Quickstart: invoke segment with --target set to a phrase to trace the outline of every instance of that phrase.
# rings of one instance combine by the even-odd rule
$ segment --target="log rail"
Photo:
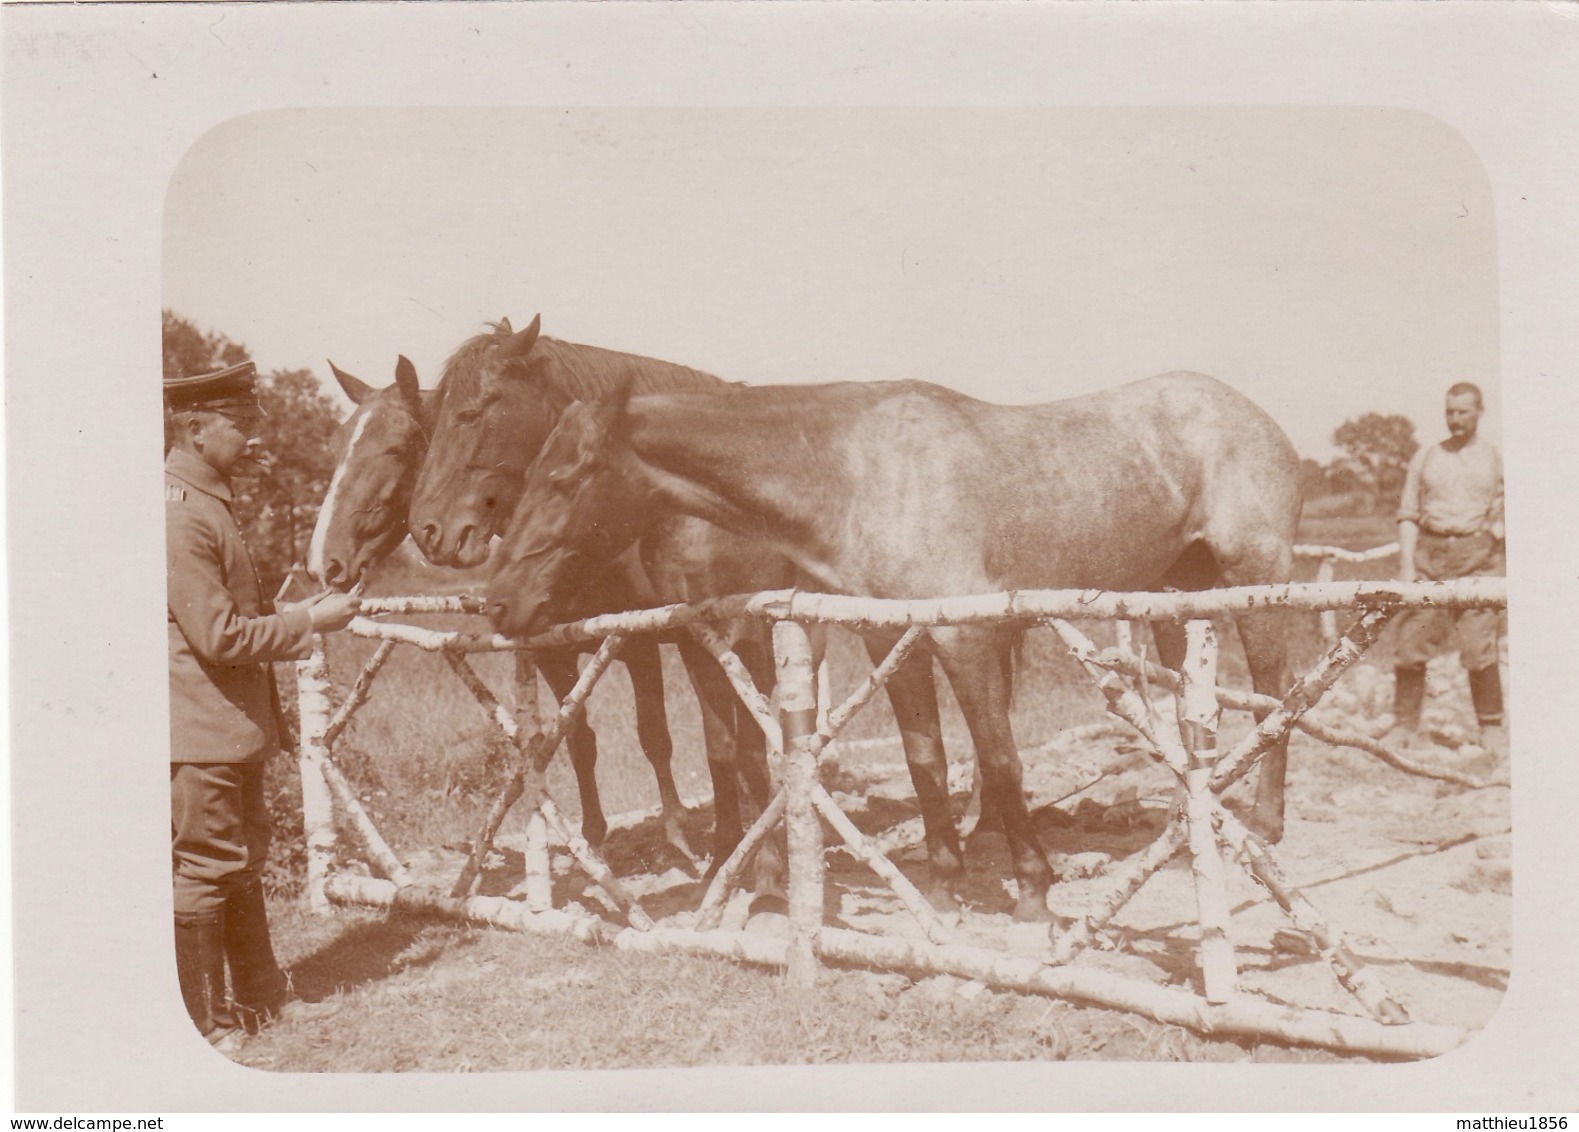
[[[380,620],[388,614],[482,612],[477,598],[368,598],[347,632],[382,643],[337,713],[331,717],[323,648],[300,665],[304,812],[308,843],[308,901],[319,911],[334,903],[368,903],[531,930],[554,930],[639,949],[671,945],[783,967],[793,983],[810,984],[822,963],[854,963],[909,972],[955,973],[1011,989],[1124,1008],[1209,1033],[1249,1034],[1390,1056],[1428,1057],[1461,1044],[1464,1031],[1410,1021],[1316,908],[1289,884],[1272,848],[1247,831],[1220,802],[1219,794],[1293,727],[1330,738],[1302,716],[1363,653],[1391,614],[1401,608],[1497,608],[1507,604],[1504,578],[1474,578],[1450,582],[1330,581],[1333,560],[1369,561],[1396,551],[1384,546],[1365,553],[1317,547],[1325,576],[1316,582],[1187,592],[1027,591],[903,601],[779,590],[598,617],[558,626],[526,642],[484,632],[446,631]],[[1002,623],[1045,624],[1058,633],[1102,689],[1113,715],[1137,731],[1153,757],[1177,778],[1172,818],[1156,844],[1116,871],[1086,917],[1051,933],[1046,958],[1033,960],[959,947],[948,929],[873,841],[857,831],[818,782],[816,768],[840,727],[866,703],[933,626]],[[569,834],[540,785],[547,762],[624,636],[690,626],[718,658],[781,759],[778,793],[719,872],[695,918],[696,931],[657,926],[582,840]],[[417,887],[366,817],[335,767],[329,751],[392,648],[400,643],[442,655],[516,747],[520,766],[493,805],[460,879],[448,894]],[[1202,922],[1198,959],[1205,994],[1147,986],[1071,965],[1103,926],[1169,859],[1188,853]],[[1352,991],[1370,1018],[1268,1005],[1238,990],[1225,885],[1230,867],[1242,868],[1315,943],[1341,985]],[[626,915],[627,929],[590,926],[583,917],[543,907],[541,882],[532,904],[469,897],[478,869],[505,812],[524,794],[532,804],[531,829],[552,831]],[[1214,617],[1261,610],[1304,610],[1334,618],[1337,609],[1358,610],[1359,620],[1329,641],[1329,651],[1282,702],[1217,687]],[[601,641],[598,657],[559,712],[526,735],[466,665],[465,654],[537,649]],[[823,923],[823,822],[841,847],[868,864],[919,922],[929,942],[913,943],[827,927]],[[717,929],[724,903],[753,851],[780,821],[791,830],[789,939],[772,941]],[[906,631],[894,654],[832,711],[817,711],[803,626],[813,622]],[[1095,619],[1184,622],[1189,650],[1182,675],[1148,664],[1129,649],[1099,650],[1068,622]],[[775,702],[759,693],[709,622],[749,616],[772,622],[781,681]],[[337,800],[383,881],[331,872],[336,840],[330,809]],[[1265,718],[1232,748],[1216,750],[1217,715],[1221,708],[1258,710]],[[1146,689],[1154,682],[1181,693],[1177,725],[1153,712]]]

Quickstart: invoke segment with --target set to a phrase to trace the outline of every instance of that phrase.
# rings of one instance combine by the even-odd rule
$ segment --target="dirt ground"
[[[1403,773],[1365,752],[1329,745],[1297,732],[1291,746],[1287,833],[1275,852],[1287,877],[1318,909],[1412,1020],[1477,1029],[1494,1013],[1506,987],[1511,959],[1510,793],[1504,784],[1475,789]],[[1086,729],[1027,758],[1026,783],[1039,833],[1061,878],[1048,899],[1055,914],[1079,918],[1106,886],[1105,872],[1145,848],[1163,828],[1171,796],[1170,774],[1149,761],[1117,725],[1099,736]],[[1340,986],[1315,946],[1236,863],[1229,863],[1232,938],[1243,991],[1271,1002],[1360,1014],[1364,1009]],[[1199,990],[1195,896],[1188,860],[1181,854],[1144,886],[1076,963],[1147,982]],[[897,742],[868,741],[824,769],[824,780],[858,826],[880,839],[901,869],[916,877],[924,866],[919,820]],[[1046,926],[1012,922],[1013,872],[1001,846],[988,839],[969,849],[959,941],[1035,958],[1049,951]],[[689,927],[703,888],[662,840],[654,820],[612,832],[604,854],[659,921]],[[1451,654],[1432,663],[1424,730],[1436,740],[1410,751],[1416,762],[1506,783],[1509,765],[1477,746],[1464,673]],[[830,852],[830,924],[919,938],[915,922],[875,876],[845,853]],[[1390,721],[1391,675],[1364,662],[1346,675],[1311,715],[1329,727],[1379,734]],[[576,902],[595,914],[610,915],[607,903],[566,855],[556,855],[556,902]],[[491,857],[482,892],[508,894],[522,879],[520,847],[505,841]],[[445,883],[456,874],[462,855],[454,848],[412,862],[426,878]],[[1225,748],[1250,726],[1246,717],[1224,717],[1220,745]],[[782,931],[782,917],[756,917],[748,930]],[[692,843],[701,844],[710,819],[697,812]],[[744,900],[730,905],[733,927],[747,924]],[[945,991],[971,993],[965,984]]]

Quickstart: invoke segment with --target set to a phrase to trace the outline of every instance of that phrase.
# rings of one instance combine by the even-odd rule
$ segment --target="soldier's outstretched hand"
[[[327,591],[303,602],[308,608],[315,631],[330,632],[345,628],[359,612],[360,598],[354,595],[331,591]]]

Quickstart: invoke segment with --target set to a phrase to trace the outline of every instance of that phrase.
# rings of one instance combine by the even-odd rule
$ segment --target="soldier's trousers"
[[[1405,609],[1394,618],[1395,662],[1400,668],[1423,665],[1433,656],[1436,633],[1441,618],[1450,616],[1462,664],[1473,673],[1498,663],[1499,612],[1498,608],[1457,610]],[[1499,547],[1489,534],[1465,536],[1438,536],[1420,532],[1416,555],[1416,573],[1421,580],[1439,581],[1472,576],[1500,576],[1505,572]]]
[[[219,916],[229,895],[260,882],[270,842],[270,824],[264,788],[264,762],[171,765],[172,841],[174,884],[174,910],[178,920]]]

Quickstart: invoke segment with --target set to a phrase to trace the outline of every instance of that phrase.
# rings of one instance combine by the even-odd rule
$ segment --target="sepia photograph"
[[[1579,21],[1541,5],[1285,6],[1172,4],[1159,4],[187,6],[6,9],[7,325],[18,1108],[22,1110],[913,1109],[1567,1111],[1574,1105],[1574,847],[1560,673],[1572,657],[1571,364],[1573,109]],[[1363,67],[1401,43],[1430,44],[1450,66]],[[1500,107],[1518,60],[1539,116]],[[56,434],[72,474],[45,487],[36,473]],[[1200,77],[1209,31],[1232,43],[1224,75]],[[38,605],[51,590],[93,597],[49,624]],[[1320,47],[1367,38],[1341,65]]]

